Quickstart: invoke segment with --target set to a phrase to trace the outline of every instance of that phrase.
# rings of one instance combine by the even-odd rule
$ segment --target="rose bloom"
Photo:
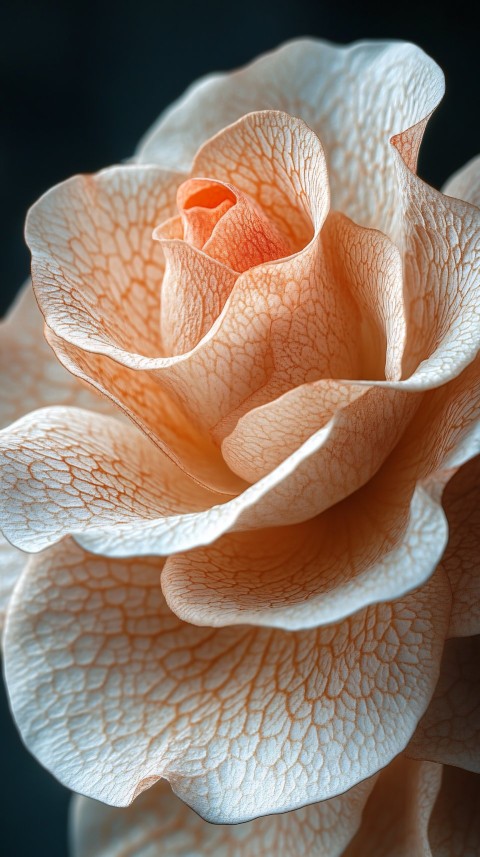
[[[303,39],[294,41],[233,74],[211,76],[196,84],[158,120],[128,164],[73,178],[48,191],[31,210],[26,224],[36,302],[27,285],[2,328],[2,543],[5,672],[13,713],[25,744],[62,783],[79,793],[72,812],[72,845],[75,857],[234,855],[414,857],[480,854],[479,527],[479,424],[480,158],[469,163],[439,193],[416,176],[417,155],[426,123],[443,92],[443,73],[418,47],[398,42],[364,42],[345,48]]]

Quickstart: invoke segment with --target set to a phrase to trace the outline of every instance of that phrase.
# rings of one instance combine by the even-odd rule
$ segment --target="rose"
[[[115,836],[145,836],[173,854],[189,850],[169,833],[178,826],[207,853],[362,854],[378,840],[378,853],[389,853],[385,830],[409,854],[462,834],[449,795],[462,793],[463,813],[473,812],[474,774],[444,768],[441,763],[477,772],[478,746],[472,670],[478,643],[475,516],[478,430],[479,161],[472,162],[439,194],[415,176],[416,157],[426,121],[442,93],[441,72],[422,52],[410,45],[365,43],[345,50],[306,40],[290,44],[239,73],[202,82],[160,120],[130,165],[67,181],[44,196],[31,211],[27,225],[35,293],[46,322],[45,335],[68,376],[38,339],[29,291],[6,325],[7,353],[20,348],[21,380],[7,396],[8,422],[29,393],[37,410],[6,428],[2,435],[2,526],[17,570],[23,565],[16,550],[42,551],[25,565],[9,602],[5,639],[6,676],[15,718],[29,749],[68,786],[108,803],[125,805],[164,776],[178,795],[208,820],[228,823],[309,806],[239,827],[210,829],[158,784],[135,801],[126,815],[80,802],[75,815],[78,855],[93,854],[105,834],[105,854],[113,853]],[[54,371],[52,387],[34,383]]]

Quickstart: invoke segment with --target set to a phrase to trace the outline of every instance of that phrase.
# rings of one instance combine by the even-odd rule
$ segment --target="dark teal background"
[[[447,75],[447,96],[428,129],[420,162],[420,175],[438,187],[455,170],[480,151],[479,70],[478,28],[459,3],[451,5],[447,16],[439,3],[347,3],[316,0],[228,0],[205,2],[189,0],[114,2],[110,0],[59,2],[52,0],[0,0],[0,313],[4,310],[28,273],[28,255],[23,243],[23,222],[27,208],[46,188],[76,172],[93,171],[129,156],[140,137],[161,111],[195,78],[209,71],[235,67],[288,38],[311,34],[343,43],[367,37],[393,37],[414,40],[436,59]],[[23,750],[3,697],[0,713],[0,760],[0,857],[66,857],[67,792]]]

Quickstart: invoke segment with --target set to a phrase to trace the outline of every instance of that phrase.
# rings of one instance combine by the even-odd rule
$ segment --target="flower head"
[[[77,802],[74,819],[80,857],[92,857],[107,818],[105,857],[127,825],[134,840],[140,829],[168,854],[186,854],[198,840],[203,853],[361,855],[372,842],[385,857],[393,841],[410,854],[456,834],[457,821],[438,809],[456,788],[470,789],[471,772],[443,773],[442,764],[478,771],[478,722],[469,705],[475,692],[471,675],[480,631],[477,597],[479,416],[480,160],[475,160],[438,192],[417,177],[416,160],[425,125],[443,92],[442,72],[417,47],[400,43],[360,43],[345,49],[303,39],[292,42],[237,73],[204,79],[159,119],[130,164],[71,179],[52,189],[30,211],[27,223],[34,289],[54,358],[41,339],[30,289],[4,325],[6,348],[15,348],[22,379],[7,392],[0,455],[2,463],[1,520],[11,575],[6,580],[5,670],[15,718],[28,746],[61,781],[83,794],[116,806],[132,805],[125,815]],[[210,830],[158,782],[164,777],[182,800],[209,821],[246,826]],[[34,410],[23,417],[27,392]],[[257,816],[297,811],[254,822]],[[180,846],[176,828],[188,829]],[[24,565],[21,550],[35,553]]]

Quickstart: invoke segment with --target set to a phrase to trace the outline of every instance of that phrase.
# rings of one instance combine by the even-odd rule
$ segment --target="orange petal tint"
[[[192,178],[183,183],[178,189],[177,202],[183,224],[185,241],[236,271],[241,273],[258,264],[290,255],[292,249],[287,239],[256,202],[247,195],[227,184],[218,181]]]
[[[180,185],[177,194],[177,203],[184,230],[184,240],[196,247],[201,250],[211,234],[214,228],[221,218],[236,202],[236,196],[230,189],[220,183],[207,180],[191,179]]]

